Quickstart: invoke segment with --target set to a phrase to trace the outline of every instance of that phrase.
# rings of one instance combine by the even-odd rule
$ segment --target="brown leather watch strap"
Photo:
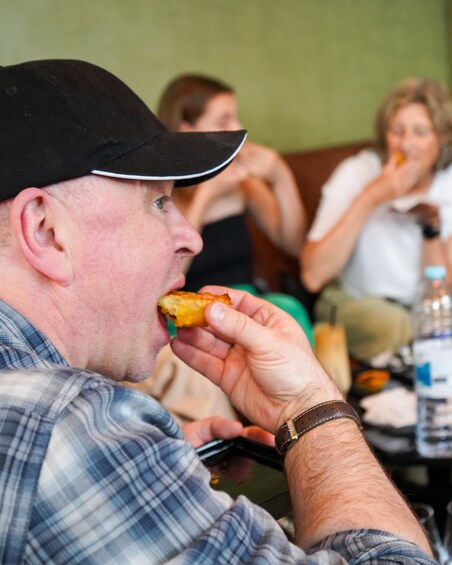
[[[319,404],[311,408],[294,418],[290,419],[277,430],[275,438],[277,450],[282,454],[285,454],[288,448],[294,443],[303,435],[314,428],[326,422],[340,418],[348,418],[354,420],[361,429],[362,425],[359,416],[351,405],[344,401],[333,400]]]

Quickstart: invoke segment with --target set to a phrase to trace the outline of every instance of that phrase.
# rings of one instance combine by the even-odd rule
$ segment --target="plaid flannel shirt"
[[[169,413],[154,399],[117,384],[98,374],[69,367],[48,339],[17,312],[0,300],[0,562],[4,564],[91,564],[200,563],[204,564],[273,563],[333,564],[346,563],[434,563],[414,545],[383,532],[362,530],[340,533],[327,539],[309,555],[289,542],[275,521],[263,510],[242,497],[235,500],[209,487],[210,475],[193,450],[183,439],[181,431]]]

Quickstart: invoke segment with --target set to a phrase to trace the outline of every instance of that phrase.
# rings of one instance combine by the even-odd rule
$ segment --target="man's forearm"
[[[425,550],[429,551],[428,543],[415,518],[370,451],[356,423],[345,418],[328,422],[310,431],[296,442],[289,450],[286,457],[286,467],[293,508],[297,543],[305,549],[313,546],[328,535],[347,530],[366,528],[387,531],[418,544]]]

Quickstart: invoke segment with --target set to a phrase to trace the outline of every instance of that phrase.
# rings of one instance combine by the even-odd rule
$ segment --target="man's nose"
[[[203,247],[203,241],[199,233],[188,221],[179,211],[180,221],[178,233],[176,237],[176,244],[178,251],[188,256],[196,255],[200,253]]]
[[[192,249],[194,255],[198,254],[202,251],[203,247],[203,241],[201,236],[195,228],[194,228],[189,224],[191,239],[192,240],[190,248]]]

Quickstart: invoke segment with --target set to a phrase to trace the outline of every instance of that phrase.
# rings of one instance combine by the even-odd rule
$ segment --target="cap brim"
[[[246,131],[241,129],[236,131],[206,132],[164,132],[155,137],[147,143],[91,171],[94,174],[111,177],[140,180],[173,180],[176,187],[189,186],[203,182],[221,172],[235,157],[246,139]]]

